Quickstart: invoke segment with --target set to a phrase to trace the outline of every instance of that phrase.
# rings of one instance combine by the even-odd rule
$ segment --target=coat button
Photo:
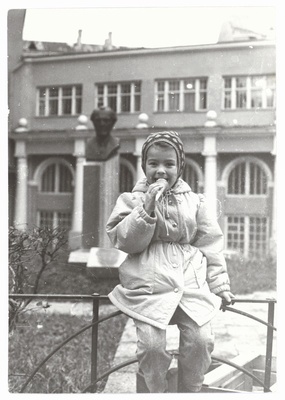
[[[172,263],[172,267],[174,268],[178,268],[178,264],[174,263]]]
[[[174,228],[177,227],[177,223],[173,222],[172,225]]]
[[[176,293],[180,290],[177,288],[175,288],[174,291]]]

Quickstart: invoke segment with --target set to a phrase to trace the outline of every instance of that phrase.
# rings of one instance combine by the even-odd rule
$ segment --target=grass
[[[37,365],[58,345],[65,339],[88,323],[75,316],[65,315],[53,315],[33,312],[28,317],[20,318],[17,328],[10,339],[9,350],[9,392],[14,393],[19,393],[21,387]],[[81,393],[90,383],[91,363],[90,359],[91,339],[90,329],[71,341],[51,358],[38,372],[26,389],[24,393]],[[127,318],[124,314],[102,323],[99,329],[98,350],[98,370],[100,374],[111,367],[115,351],[109,350],[117,347]],[[105,383],[101,382],[97,390],[99,392],[103,390]]]
[[[18,393],[21,387],[29,375],[40,361],[58,344],[72,333],[81,328],[87,322],[72,315],[51,315],[43,313],[30,313],[21,316],[16,329],[10,337],[9,350],[9,389],[11,393]],[[47,364],[42,367],[26,389],[26,393],[79,393],[90,384],[90,354],[91,348],[90,329],[75,339],[49,360]],[[68,264],[67,259],[67,254],[63,253],[57,262],[50,265],[42,277],[39,292],[54,294],[91,294],[95,292],[102,294],[108,294],[118,282],[118,278],[106,279],[99,278],[93,270]],[[241,257],[236,257],[227,261],[229,274],[231,279],[231,290],[236,296],[257,291],[268,291],[276,289],[276,264],[273,258],[267,258],[263,260],[245,260]],[[105,321],[99,329],[99,340],[98,347],[99,351],[98,370],[100,375],[111,366],[118,345],[127,319],[123,314],[109,321]],[[102,381],[97,391],[102,391],[105,385]],[[31,265],[31,274],[36,266]]]

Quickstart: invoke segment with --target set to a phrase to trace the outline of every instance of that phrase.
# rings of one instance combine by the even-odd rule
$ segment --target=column
[[[213,217],[217,218],[217,211],[216,213],[217,205],[217,167],[216,154],[202,153],[205,157],[205,184],[204,189],[207,202],[210,211]]]
[[[208,110],[206,117],[207,119],[204,125],[204,128],[202,132],[204,136],[204,148],[202,154],[205,158],[205,177],[204,190],[207,203],[210,212],[213,217],[217,219],[217,161],[216,138],[217,134],[219,130],[217,127],[217,121],[216,123],[217,113],[213,110]]]
[[[270,240],[270,248],[273,253],[276,251],[277,230],[276,212],[277,208],[277,176],[278,166],[277,159],[276,140],[276,136],[274,136],[273,149],[271,152],[272,155],[275,156],[274,162],[273,187],[273,195],[272,208],[273,206],[272,213],[272,228]]]
[[[73,249],[81,247],[81,241],[83,222],[83,171],[85,160],[85,141],[82,139],[77,139],[75,142],[75,148],[74,155],[76,158],[76,165],[74,187],[74,203],[73,208],[72,227],[69,238],[70,246]]]
[[[137,138],[136,140],[135,147],[135,151],[134,155],[136,156],[137,160],[137,164],[136,168],[137,174],[137,181],[145,177],[145,175],[142,169],[141,165],[142,159],[141,152],[143,144],[145,140],[145,138]]]
[[[15,213],[15,217],[14,224],[17,229],[21,230],[25,230],[27,227],[27,189],[28,171],[27,158],[22,156],[17,157],[17,181],[16,190]],[[17,147],[18,142],[15,146]]]

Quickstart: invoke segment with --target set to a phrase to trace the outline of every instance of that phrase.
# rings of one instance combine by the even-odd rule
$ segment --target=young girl
[[[229,304],[234,296],[231,292],[225,261],[222,253],[223,245],[223,235],[216,220],[209,217],[203,196],[193,193],[187,183],[180,178],[183,170],[185,158],[182,142],[177,132],[169,131],[151,134],[142,147],[142,165],[146,178],[138,181],[132,192],[120,195],[107,224],[107,232],[114,246],[129,254],[119,269],[120,282],[109,295],[110,301],[122,311],[134,319],[137,333],[137,355],[139,362],[139,368],[151,393],[162,393],[167,391],[166,375],[171,361],[171,356],[166,350],[166,329],[169,323],[177,325],[180,331],[179,360],[182,371],[182,385],[180,392],[200,392],[204,377],[211,363],[211,354],[214,344],[210,321],[219,309],[222,297]]]

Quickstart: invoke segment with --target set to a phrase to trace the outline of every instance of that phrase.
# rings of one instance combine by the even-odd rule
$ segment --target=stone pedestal
[[[106,233],[106,223],[113,209],[119,194],[119,156],[117,155],[106,161],[86,162],[83,168],[83,215],[82,238],[82,249],[89,249],[93,247],[110,248],[112,247],[111,243]]]

